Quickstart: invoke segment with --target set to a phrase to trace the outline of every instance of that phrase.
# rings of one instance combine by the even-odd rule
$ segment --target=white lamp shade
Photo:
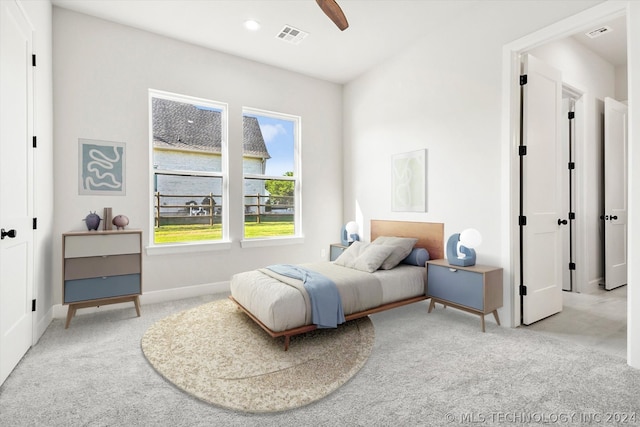
[[[359,227],[357,223],[354,221],[349,221],[345,226],[346,231],[347,231],[349,236],[353,234],[358,234]]]
[[[468,248],[475,248],[482,243],[482,237],[479,231],[475,229],[464,229],[460,234],[460,244]]]

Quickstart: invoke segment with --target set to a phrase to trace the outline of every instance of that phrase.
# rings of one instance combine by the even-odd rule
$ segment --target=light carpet
[[[324,397],[344,384],[363,366],[371,352],[374,342],[374,329],[369,317],[346,323],[335,329],[324,329],[293,337],[288,352],[283,350],[283,339],[273,339],[228,299],[205,304],[167,317],[157,322],[146,331],[141,342],[143,353],[152,366],[166,379],[184,391],[204,401],[230,409],[249,412],[277,412],[306,405]]]
[[[640,370],[627,366],[625,359],[609,355],[595,349],[521,328],[498,327],[492,318],[488,319],[486,333],[480,332],[480,318],[458,310],[440,307],[427,314],[428,300],[369,316],[375,327],[375,342],[371,354],[362,369],[342,386],[322,399],[300,408],[274,413],[252,413],[230,410],[207,403],[184,392],[165,380],[149,365],[140,348],[141,337],[154,323],[168,316],[228,296],[218,294],[142,306],[142,317],[137,317],[132,305],[111,311],[106,306],[96,313],[77,315],[67,330],[62,319],[55,319],[0,388],[0,426],[93,427],[147,427],[151,426],[204,427],[397,426],[526,425],[640,425]],[[618,416],[619,422],[608,422]],[[555,422],[560,416],[565,422]]]

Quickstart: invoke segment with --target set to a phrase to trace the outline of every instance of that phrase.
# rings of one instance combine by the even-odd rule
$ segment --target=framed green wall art
[[[125,195],[126,171],[126,165],[125,161],[126,154],[125,143],[84,139],[79,139],[79,161],[78,184],[78,191],[80,195]]]

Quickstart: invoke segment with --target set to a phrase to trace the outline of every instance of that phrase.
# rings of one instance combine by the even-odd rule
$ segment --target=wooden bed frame
[[[430,255],[430,259],[439,259],[444,257],[444,223],[438,223],[394,221],[378,220],[372,220],[370,231],[371,236],[370,241],[374,241],[378,236],[412,237],[419,239],[414,246],[427,249]],[[287,351],[289,346],[291,337],[316,330],[317,326],[312,324],[278,332],[274,332],[263,323],[231,296],[228,297],[232,301],[266,332],[273,338],[284,337],[284,350]],[[370,309],[344,316],[347,322],[373,314],[428,299],[426,295],[414,297],[386,304]]]

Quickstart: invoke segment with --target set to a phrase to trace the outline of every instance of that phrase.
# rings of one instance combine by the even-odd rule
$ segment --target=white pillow
[[[417,238],[396,237],[384,236],[379,236],[371,245],[384,245],[393,246],[395,249],[383,263],[380,268],[386,270],[392,269],[400,263],[406,256],[410,254],[415,244],[418,240]]]
[[[395,249],[393,246],[383,245],[376,245],[355,241],[334,261],[335,264],[350,268],[372,273],[377,270],[388,257]]]

